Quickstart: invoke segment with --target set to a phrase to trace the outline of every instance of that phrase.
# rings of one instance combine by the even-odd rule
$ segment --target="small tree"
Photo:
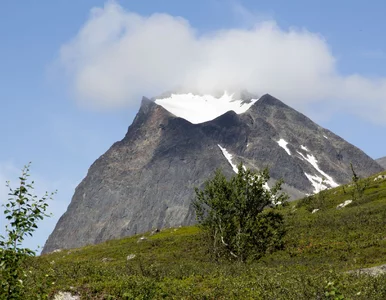
[[[351,188],[350,193],[354,201],[361,200],[365,199],[364,198],[364,193],[367,188],[369,184],[369,180],[367,179],[361,179],[356,173],[352,164],[351,162],[350,164],[350,168],[352,173],[352,177]],[[343,187],[344,192],[346,193],[345,187]]]
[[[224,256],[242,261],[249,259],[259,259],[267,252],[281,248],[283,244],[282,239],[285,233],[283,216],[275,209],[263,211],[267,207],[277,208],[289,198],[286,194],[280,192],[282,181],[278,181],[271,189],[266,185],[269,179],[268,168],[261,172],[254,172],[245,168],[240,163],[237,174],[228,181],[219,169],[213,178],[205,182],[203,190],[195,189],[196,198],[193,204],[198,222],[207,234],[210,241],[210,248],[216,258]]]
[[[4,214],[9,224],[5,226],[6,237],[0,235],[0,259],[1,289],[0,293],[1,299],[21,299],[23,292],[23,283],[24,273],[21,264],[27,256],[35,255],[34,251],[30,249],[22,247],[22,242],[26,236],[32,236],[32,234],[37,228],[37,222],[49,216],[46,212],[48,205],[46,200],[51,199],[54,193],[49,194],[46,192],[44,196],[40,198],[32,194],[34,182],[28,182],[30,163],[23,168],[19,186],[13,190],[8,181],[7,184],[9,191],[9,198],[7,203],[2,205],[5,209]]]

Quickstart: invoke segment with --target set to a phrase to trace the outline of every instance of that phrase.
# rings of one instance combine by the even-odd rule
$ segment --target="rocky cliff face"
[[[324,187],[332,187],[350,181],[351,175],[349,163],[352,162],[359,176],[366,176],[381,171],[382,167],[360,150],[329,131],[319,126],[306,117],[270,95],[265,95],[258,100],[250,98],[240,101],[238,105],[249,108],[244,112],[229,111],[212,120],[195,124],[174,115],[157,102],[144,98],[140,109],[123,140],[116,143],[91,166],[86,177],[79,185],[66,212],[60,219],[44,246],[43,253],[51,252],[56,249],[73,248],[148,231],[154,228],[193,224],[195,219],[190,204],[194,196],[194,187],[199,187],[220,167],[227,176],[234,174],[234,166],[241,161],[249,168],[260,169],[269,166],[272,180],[283,178],[285,182],[284,190],[294,199],[319,190]],[[237,104],[232,100],[231,106]]]
[[[378,163],[379,164],[385,169],[386,169],[386,157],[382,157],[384,158],[380,158],[376,160]]]

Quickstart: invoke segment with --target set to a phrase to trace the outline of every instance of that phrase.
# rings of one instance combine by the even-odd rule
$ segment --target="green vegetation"
[[[24,298],[25,284],[23,282],[28,275],[24,270],[23,261],[29,256],[35,255],[34,251],[30,249],[22,247],[22,243],[26,235],[31,236],[37,227],[37,222],[49,216],[46,212],[48,205],[46,201],[54,196],[47,193],[40,199],[32,194],[34,182],[28,182],[30,163],[23,168],[19,186],[13,190],[8,181],[7,184],[9,191],[9,198],[7,203],[3,205],[5,218],[8,220],[9,224],[5,226],[5,231],[8,237],[0,236],[0,278],[1,290],[0,299],[20,299]]]
[[[350,162],[350,166],[352,173],[352,182],[350,186],[352,187],[350,190],[352,197],[353,200],[363,200],[365,190],[366,190],[369,184],[369,180],[367,179],[361,179],[356,173],[352,164]]]
[[[283,248],[283,237],[285,233],[285,227],[283,215],[278,212],[278,207],[284,204],[289,197],[281,192],[281,181],[277,182],[275,186],[270,189],[265,187],[270,178],[268,168],[258,173],[245,168],[241,163],[238,167],[238,173],[229,180],[218,170],[213,178],[206,181],[203,190],[196,189],[196,199],[193,203],[198,221],[207,239],[206,243],[209,247],[209,251],[214,254],[215,259],[223,257],[240,261],[260,259],[265,253],[274,251]],[[277,209],[263,209],[266,207],[272,207]]]
[[[259,260],[245,263],[223,259],[214,260],[207,247],[202,247],[207,239],[199,227],[170,228],[154,234],[146,233],[144,239],[138,236],[109,241],[98,245],[62,251],[39,257],[31,257],[23,261],[24,270],[30,275],[24,279],[28,294],[22,299],[38,299],[37,295],[47,292],[51,297],[59,291],[66,291],[80,295],[82,299],[270,299],[386,299],[386,274],[374,277],[363,274],[350,273],[346,271],[386,264],[386,180],[374,181],[374,177],[368,180],[368,184],[362,198],[341,209],[336,209],[337,205],[351,198],[350,190],[354,186],[328,190],[319,198],[318,212],[311,214],[311,208],[315,206],[310,197],[293,202],[281,208],[287,228],[283,249],[266,255]]]

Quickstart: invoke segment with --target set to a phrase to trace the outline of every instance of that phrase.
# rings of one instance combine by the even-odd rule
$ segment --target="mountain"
[[[381,158],[375,160],[379,163],[377,164],[380,164],[385,170],[386,168],[386,157],[383,157]]]
[[[199,187],[211,176],[217,168],[221,168],[226,176],[234,175],[235,165],[242,161],[248,168],[259,169],[269,167],[272,180],[285,179],[284,189],[293,199],[350,181],[351,177],[350,162],[360,177],[364,177],[383,170],[381,166],[360,150],[272,96],[267,94],[259,98],[241,92],[239,100],[226,93],[218,98],[206,95],[180,94],[167,94],[152,100],[143,98],[141,106],[125,137],[114,145],[91,165],[87,175],[78,186],[67,210],[61,218],[44,246],[43,253],[64,248],[72,248],[148,231],[152,229],[191,224],[196,220],[190,204],[194,196],[194,187]]]

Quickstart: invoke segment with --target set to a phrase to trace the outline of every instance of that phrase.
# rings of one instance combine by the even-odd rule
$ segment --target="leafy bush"
[[[245,168],[241,163],[238,167],[238,173],[229,180],[218,169],[213,179],[206,181],[203,191],[196,188],[196,198],[193,203],[198,221],[208,236],[211,247],[211,251],[217,258],[223,256],[243,261],[247,259],[259,259],[267,252],[282,248],[282,239],[285,233],[283,216],[275,209],[288,199],[287,195],[280,192],[282,181],[277,182],[271,189],[266,185],[270,177],[267,169],[261,172],[254,172]],[[265,207],[271,207],[274,209],[263,211]]]
[[[23,168],[19,186],[13,190],[8,181],[7,184],[9,191],[9,198],[7,203],[1,206],[5,207],[4,214],[9,223],[5,227],[6,237],[0,235],[0,280],[1,288],[0,295],[1,299],[21,299],[23,295],[24,287],[23,281],[27,275],[22,268],[22,263],[25,258],[36,254],[30,249],[21,247],[25,236],[32,236],[32,233],[36,230],[38,221],[45,217],[49,216],[46,212],[48,205],[47,200],[52,198],[53,192],[50,196],[47,192],[43,197],[39,198],[36,196],[32,195],[33,186],[34,182],[28,182],[30,163]]]

